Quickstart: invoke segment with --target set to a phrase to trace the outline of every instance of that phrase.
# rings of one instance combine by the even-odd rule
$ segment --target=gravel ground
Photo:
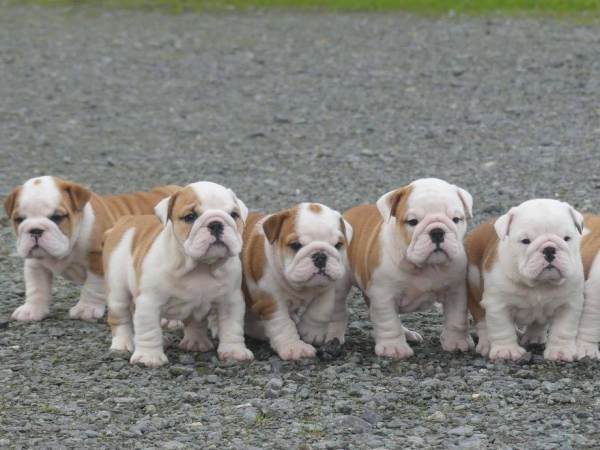
[[[101,194],[206,179],[232,186],[252,209],[275,210],[301,200],[316,200],[343,210],[418,177],[435,175],[464,186],[475,196],[476,223],[532,196],[558,196],[589,212],[596,206],[600,185],[598,140],[600,136],[600,30],[599,26],[523,19],[427,19],[398,14],[313,15],[274,13],[169,16],[144,12],[106,12],[3,6],[0,10],[0,192],[4,196],[18,183],[34,175],[50,173],[89,184]],[[405,321],[427,337],[410,360],[397,362],[375,358],[366,311],[357,292],[351,298],[352,317],[344,355],[331,361],[280,362],[264,343],[249,343],[258,360],[248,365],[218,363],[214,354],[197,355],[169,349],[170,366],[155,370],[130,367],[124,358],[108,355],[109,333],[106,324],[67,320],[67,309],[75,303],[77,288],[58,281],[51,317],[39,324],[11,323],[0,331],[0,447],[71,448],[500,448],[597,448],[600,386],[597,363],[561,364],[543,362],[537,347],[530,362],[490,364],[476,355],[447,355],[439,349],[440,317],[437,312],[410,315]],[[24,296],[21,262],[14,254],[14,241],[5,217],[0,227],[0,319],[6,319]]]

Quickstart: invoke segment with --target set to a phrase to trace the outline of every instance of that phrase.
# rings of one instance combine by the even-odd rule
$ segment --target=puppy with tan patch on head
[[[244,290],[247,305],[246,334],[258,339],[268,339],[272,348],[283,360],[293,360],[315,356],[315,349],[312,344],[319,345],[329,340],[327,333],[335,302],[335,284],[345,273],[346,248],[352,237],[352,227],[342,218],[341,214],[321,204],[313,203],[302,203],[292,208],[270,215],[251,214],[244,233],[244,249],[242,255],[244,271]]]
[[[121,216],[129,214],[152,214],[155,206],[159,201],[176,190],[177,186],[158,187],[150,191],[111,196],[100,196],[81,185],[55,177],[43,176],[30,179],[13,191],[7,198],[4,205],[17,237],[17,253],[25,259],[24,272],[26,290],[25,303],[13,312],[13,319],[24,321],[40,321],[49,314],[53,276],[61,275],[70,280],[83,285],[79,301],[69,312],[71,318],[94,320],[103,316],[105,308],[104,282],[101,257],[103,235]]]
[[[246,360],[254,357],[245,346],[243,328],[245,307],[241,289],[242,273],[240,254],[242,247],[242,232],[247,215],[247,208],[230,189],[211,182],[199,182],[188,185],[162,201],[156,207],[157,216],[135,216],[122,218],[106,235],[103,258],[107,287],[108,320],[112,331],[112,351],[133,351],[130,362],[143,364],[149,367],[158,367],[168,362],[163,350],[162,331],[160,325],[161,317],[171,320],[183,320],[184,336],[180,344],[181,349],[193,351],[209,351],[213,346],[208,334],[208,316],[211,311],[216,312],[219,343],[217,351],[220,359]]]
[[[576,357],[576,337],[583,304],[584,275],[580,247],[583,217],[567,203],[549,199],[534,199],[510,209],[508,213],[495,220],[476,227],[467,237],[465,243],[469,259],[468,282],[469,308],[475,321],[479,337],[477,351],[493,360],[500,359],[519,360],[527,351],[518,343],[517,326],[528,326],[521,340],[522,345],[530,343],[546,344],[544,358],[552,360],[573,361]]]
[[[443,349],[449,351],[467,351],[473,344],[468,332],[468,321],[465,286],[466,268],[466,256],[463,245],[468,220],[472,215],[472,197],[467,191],[438,179],[428,178],[414,181],[408,185],[385,194],[375,204],[361,205],[348,210],[343,216],[354,228],[354,236],[348,251],[350,270],[347,276],[338,283],[336,307],[329,335],[343,340],[347,319],[346,297],[352,284],[361,290],[368,305],[375,339],[375,353],[380,356],[403,359],[414,354],[406,340],[421,341],[421,335],[404,328],[398,314],[430,309],[435,302],[442,303],[444,311],[444,327],[440,338]]]
[[[585,281],[584,290],[584,305],[577,336],[577,343],[578,359],[586,358],[599,359],[600,357],[599,345],[600,339],[600,257],[600,216],[590,215],[586,215],[584,219],[584,224],[583,237],[581,243],[582,261],[583,261]]]

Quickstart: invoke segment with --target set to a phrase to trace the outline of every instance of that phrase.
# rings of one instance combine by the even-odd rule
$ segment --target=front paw
[[[410,346],[404,341],[399,339],[395,340],[378,341],[376,344],[375,349],[376,355],[384,357],[388,357],[398,359],[405,359],[410,357],[414,355],[414,353]]]
[[[596,359],[600,359],[600,354],[599,347],[598,343],[594,343],[578,340],[576,344],[577,348],[577,359],[579,360],[585,358]]]
[[[442,348],[446,351],[451,352],[459,351],[466,352],[473,348],[474,344],[472,339],[470,335],[448,335],[447,333],[443,332],[440,338]]]
[[[183,350],[197,352],[206,352],[212,350],[214,346],[211,340],[206,336],[200,336],[188,337],[184,336],[184,337],[179,344],[179,348]]]
[[[492,344],[489,353],[489,359],[492,360],[503,360],[501,359],[516,361],[523,357],[526,353],[525,349],[516,344],[502,345],[496,345]]]
[[[408,342],[419,343],[423,342],[423,337],[417,332],[409,329],[403,326],[402,328],[405,335],[405,337]]]
[[[142,364],[148,367],[153,368],[157,368],[163,365],[168,363],[168,359],[161,348],[155,350],[136,350],[131,357],[130,364]]]
[[[29,304],[26,303],[17,308],[13,313],[12,316],[13,319],[19,321],[40,321],[49,315],[49,309],[45,307],[41,307]]]
[[[132,352],[134,348],[133,340],[131,336],[114,336],[112,340],[110,351],[117,352]]]
[[[345,340],[346,323],[343,321],[339,322],[330,322],[328,326],[326,338],[324,343],[328,343],[337,338],[339,344],[342,345],[344,344]]]
[[[275,351],[277,352],[281,359],[286,360],[298,360],[304,358],[312,358],[316,356],[316,351],[313,346],[302,341],[300,340],[287,344],[275,347]]]
[[[573,343],[569,343],[567,344],[559,345],[555,344],[547,345],[547,346],[544,352],[544,358],[553,361],[557,361],[572,362],[576,360],[578,355],[577,350],[577,346]]]
[[[217,351],[220,360],[246,361],[254,359],[253,353],[243,344],[219,344]]]
[[[105,305],[95,305],[87,304],[80,302],[70,309],[69,314],[70,318],[74,319],[78,319],[88,321],[94,321],[103,317],[105,310]]]
[[[309,323],[305,321],[301,321],[297,327],[298,332],[302,340],[307,343],[314,345],[322,345],[326,341],[327,333],[328,329],[327,324]]]

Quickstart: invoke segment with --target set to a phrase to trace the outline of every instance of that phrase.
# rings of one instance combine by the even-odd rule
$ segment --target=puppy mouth
[[[334,280],[333,279],[325,270],[321,269],[320,269],[311,276],[310,280],[315,279],[313,278],[320,277],[325,278],[330,280]]]

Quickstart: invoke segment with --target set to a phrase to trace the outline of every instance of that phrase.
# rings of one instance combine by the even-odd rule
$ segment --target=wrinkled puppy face
[[[472,197],[467,191],[444,181],[430,178],[417,180],[409,185],[386,194],[378,200],[377,206],[385,221],[394,220],[402,242],[406,248],[404,256],[408,261],[419,266],[430,264],[445,264],[450,263],[460,255],[464,253],[463,240],[467,227],[467,219],[472,218]]]
[[[64,258],[70,254],[79,234],[79,226],[83,216],[83,210],[90,197],[91,192],[83,186],[53,177],[45,176],[29,180],[12,192],[5,201],[5,209],[15,231],[17,239],[17,252],[23,258],[46,258],[59,259]]]
[[[154,209],[164,222],[170,221],[176,238],[183,248],[185,254],[197,261],[210,264],[222,259],[239,255],[242,247],[242,231],[248,212],[246,206],[235,195],[231,190],[217,184],[209,182],[198,182],[187,186],[170,197],[162,200]]]
[[[263,230],[271,246],[276,264],[286,280],[297,289],[333,286],[334,282],[343,276],[345,268],[343,259],[352,235],[352,228],[342,217],[339,213],[323,205],[314,203],[302,203],[293,208],[270,216],[263,222]]]
[[[498,235],[520,277],[523,282],[530,286],[535,286],[541,283],[561,284],[581,265],[580,246],[583,219],[582,215],[573,209],[569,204],[551,199],[536,199],[524,202],[496,220],[495,228]]]

